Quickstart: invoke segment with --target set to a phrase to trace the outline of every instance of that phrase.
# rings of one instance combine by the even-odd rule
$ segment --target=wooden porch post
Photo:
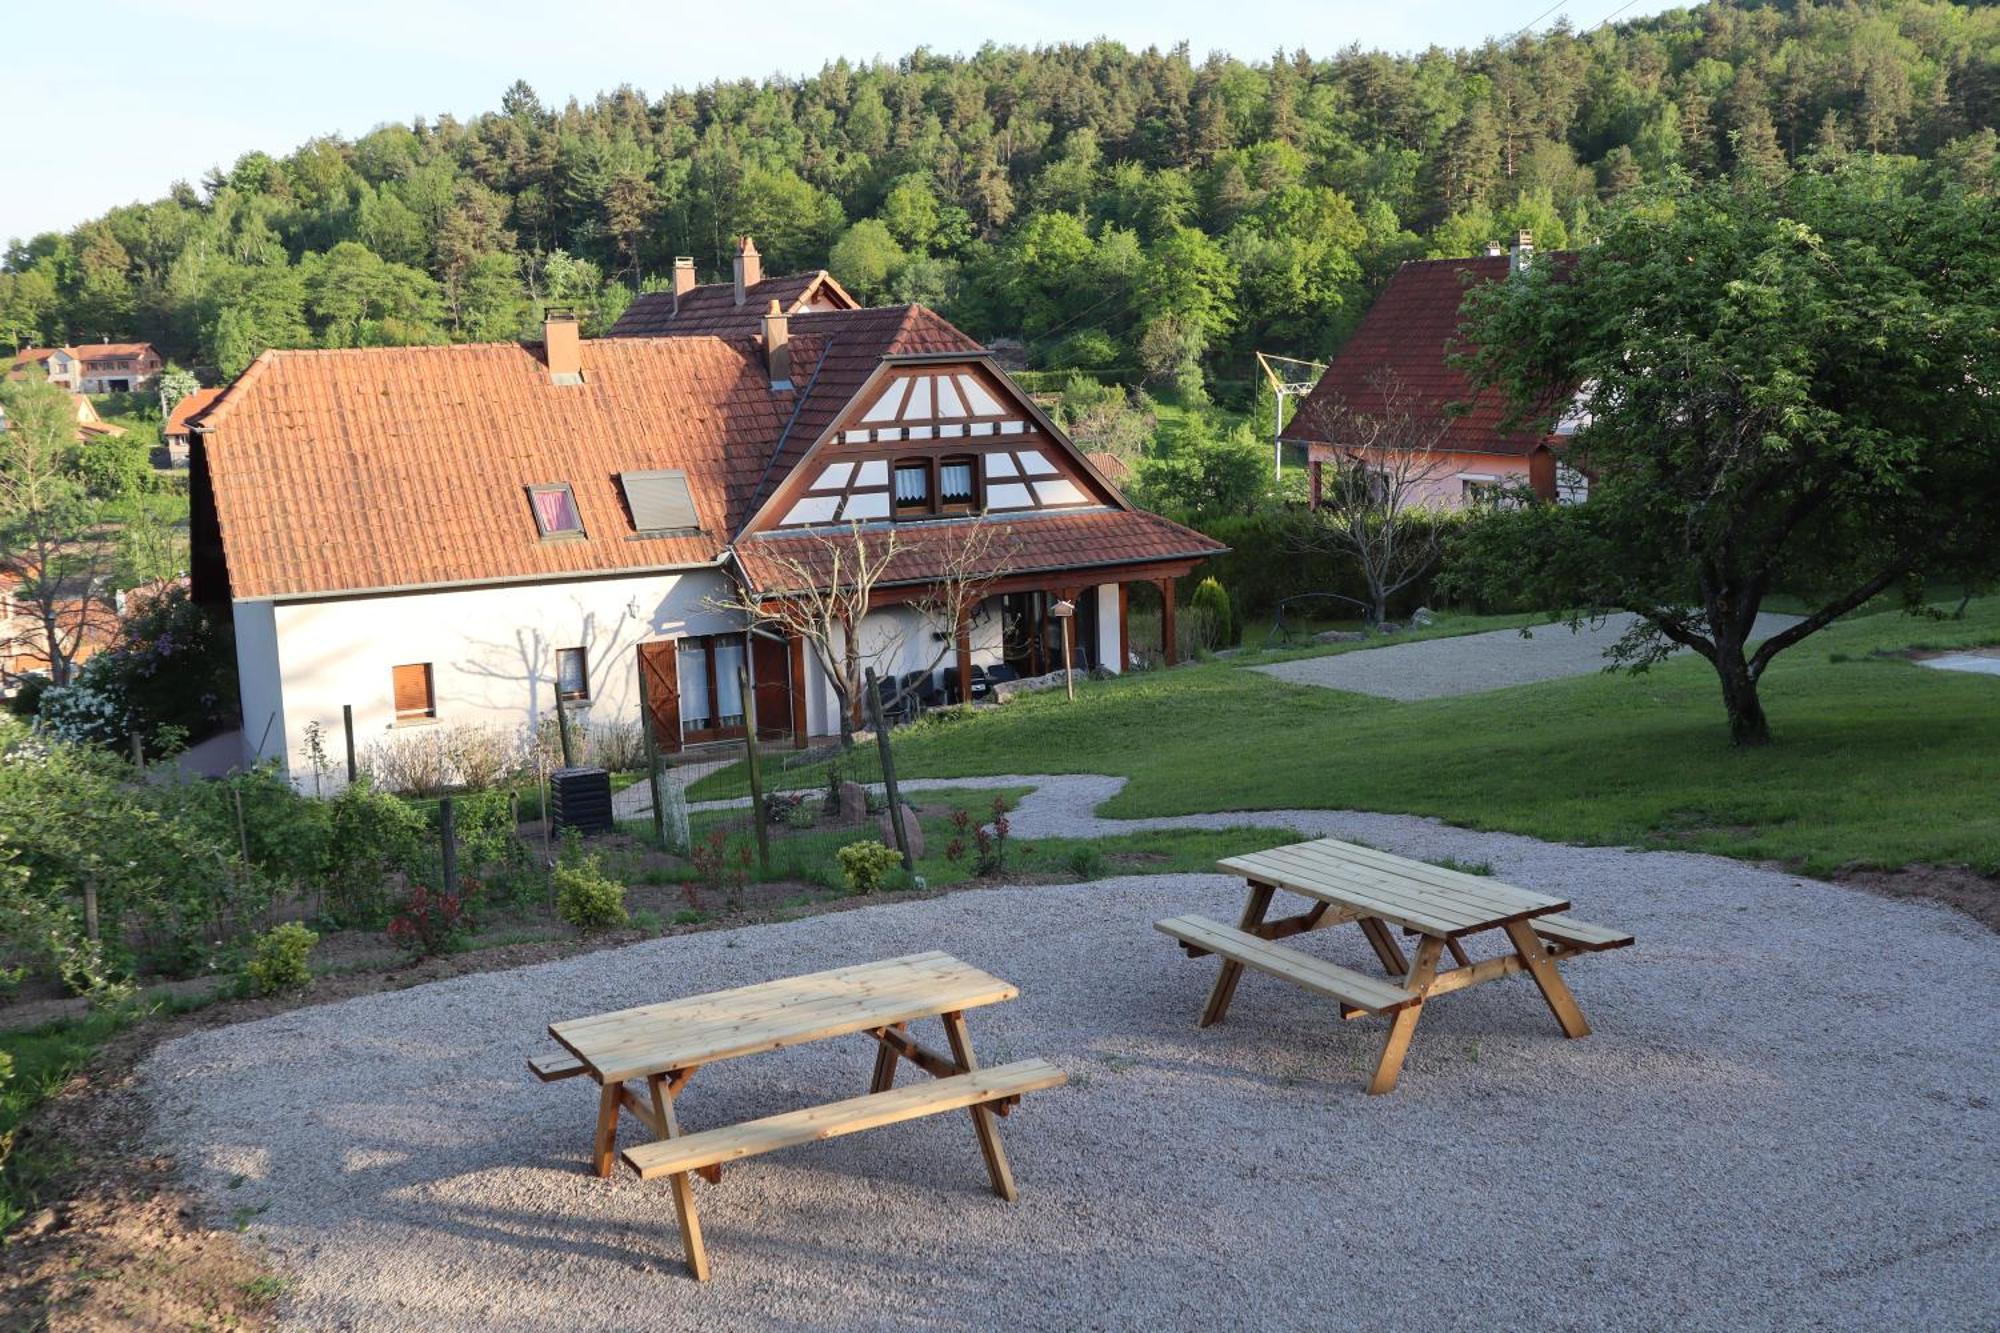
[[[972,659],[969,608],[961,605],[958,612],[958,620],[955,631],[956,665],[961,702],[968,704],[972,701]]]
[[[1129,585],[1122,582],[1117,585],[1117,603],[1119,660],[1117,664],[1117,672],[1122,675],[1129,670],[1131,659],[1129,633]]]
[[[789,656],[791,718],[795,749],[804,750],[808,745],[807,677],[804,639],[795,634],[788,640]]]
[[[1162,623],[1162,650],[1164,664],[1169,667],[1177,664],[1177,631],[1174,580],[1170,577],[1155,581],[1161,593],[1163,610]]]

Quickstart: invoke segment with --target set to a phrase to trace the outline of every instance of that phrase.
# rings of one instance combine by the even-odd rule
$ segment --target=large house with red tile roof
[[[512,728],[537,722],[561,691],[596,722],[637,720],[643,669],[656,739],[669,751],[744,734],[738,667],[748,667],[762,734],[799,743],[840,730],[827,668],[804,642],[755,629],[725,604],[741,597],[798,598],[793,582],[838,540],[897,540],[855,639],[881,674],[933,671],[939,689],[969,691],[975,670],[1010,665],[1023,674],[1059,666],[1057,600],[1071,602],[1079,663],[1117,671],[1128,665],[1127,591],[1134,582],[1164,587],[1222,548],[1207,537],[1134,507],[961,331],[922,306],[788,312],[769,298],[754,330],[580,339],[574,320],[551,316],[542,343],[266,352],[190,424],[194,595],[231,614],[238,647],[246,760],[275,759],[299,777],[309,727],[336,735],[349,707],[361,748],[410,728],[459,722]],[[975,525],[1004,536],[975,604],[953,624],[929,624],[928,599],[957,540]]]
[[[95,394],[138,391],[148,388],[164,366],[161,358],[149,342],[87,344],[52,348],[25,348],[16,354],[11,373],[17,375],[39,370],[51,381],[77,393]]]
[[[1407,479],[1409,503],[1440,507],[1460,507],[1525,484],[1545,499],[1575,501],[1587,494],[1587,479],[1560,459],[1575,425],[1566,418],[1545,428],[1510,421],[1507,401],[1499,389],[1476,389],[1453,358],[1466,348],[1460,334],[1460,311],[1467,292],[1478,285],[1503,280],[1537,262],[1567,267],[1572,254],[1535,255],[1530,234],[1523,232],[1509,252],[1496,247],[1483,257],[1406,262],[1399,268],[1280,436],[1306,448],[1314,502],[1319,501],[1326,467],[1374,469]],[[1358,438],[1389,418],[1412,424],[1403,433],[1420,440],[1427,455],[1421,467],[1401,466]]]

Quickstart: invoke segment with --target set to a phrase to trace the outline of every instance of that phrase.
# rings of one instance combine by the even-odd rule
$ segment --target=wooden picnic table
[[[1017,997],[1016,987],[942,952],[930,952],[784,979],[552,1024],[548,1030],[566,1053],[531,1058],[530,1069],[543,1082],[584,1075],[601,1086],[591,1162],[597,1176],[612,1174],[619,1115],[628,1112],[654,1133],[655,1140],[621,1155],[642,1180],[669,1177],[687,1259],[696,1277],[707,1280],[709,1268],[692,1191],[691,1173],[719,1183],[722,1164],[748,1156],[950,1110],[968,1109],[995,1194],[1012,1201],[1017,1193],[994,1119],[1005,1115],[1024,1093],[1060,1085],[1067,1075],[1043,1059],[981,1069],[971,1046],[964,1012]],[[679,1126],[674,1103],[698,1068],[716,1062],[855,1033],[868,1035],[877,1046],[868,1094],[690,1135]],[[950,1054],[936,1052],[909,1035],[910,1023],[931,1018],[941,1020]],[[906,1060],[934,1077],[929,1083],[894,1088],[897,1065]],[[627,1084],[642,1079],[644,1095]]]
[[[1423,1005],[1436,996],[1524,972],[1533,979],[1567,1038],[1583,1037],[1591,1031],[1556,965],[1569,957],[1632,945],[1632,935],[1565,916],[1569,902],[1496,881],[1330,838],[1224,859],[1219,868],[1245,877],[1249,900],[1236,928],[1195,915],[1157,921],[1156,928],[1177,939],[1190,957],[1218,954],[1224,961],[1199,1022],[1204,1027],[1223,1021],[1245,966],[1338,1000],[1344,1019],[1378,1014],[1390,1018],[1389,1032],[1368,1091],[1374,1095],[1394,1089]],[[1379,979],[1277,943],[1286,937],[1351,922],[1358,924],[1389,979]],[[1475,962],[1465,947],[1467,937],[1493,931],[1503,934],[1508,951]],[[1281,889],[1309,900],[1307,911],[1267,921],[1274,894]],[[1413,959],[1405,958],[1393,927],[1418,940]],[[1455,966],[1438,970],[1446,950]]]

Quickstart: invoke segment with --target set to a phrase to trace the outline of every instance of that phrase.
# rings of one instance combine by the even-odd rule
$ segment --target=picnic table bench
[[[544,1082],[585,1075],[601,1086],[591,1166],[601,1178],[613,1173],[619,1116],[628,1112],[654,1134],[654,1141],[624,1151],[622,1160],[643,1179],[669,1178],[688,1265],[699,1280],[710,1275],[692,1188],[693,1173],[718,1183],[723,1165],[750,1156],[938,1113],[969,1110],[994,1193],[1010,1201],[1018,1194],[995,1124],[1025,1093],[1058,1086],[1067,1080],[1063,1071],[1038,1058],[982,1069],[972,1050],[964,1012],[1017,997],[1016,987],[943,953],[929,952],[550,1024],[549,1031],[564,1051],[530,1057],[529,1071]],[[697,1133],[682,1132],[673,1104],[697,1069],[707,1064],[844,1035],[865,1034],[877,1043],[870,1090],[864,1095]],[[909,1035],[910,1022],[940,1018],[950,1054],[935,1051]],[[895,1073],[904,1060],[933,1076],[930,1082],[895,1088]],[[643,1096],[627,1084],[643,1079]]]
[[[1189,957],[1220,956],[1222,966],[1199,1022],[1204,1027],[1223,1021],[1246,966],[1338,1001],[1343,1017],[1386,1016],[1391,1024],[1368,1092],[1387,1093],[1396,1085],[1422,1006],[1436,996],[1524,972],[1533,979],[1567,1038],[1583,1037],[1591,1031],[1555,964],[1578,955],[1630,946],[1632,935],[1565,916],[1569,902],[1480,877],[1329,838],[1222,860],[1219,868],[1245,877],[1249,900],[1236,928],[1193,914],[1158,921],[1155,928],[1176,939]],[[1384,970],[1386,981],[1280,944],[1286,937],[1351,922],[1358,924]],[[1474,962],[1462,942],[1469,936],[1497,929],[1506,939],[1508,952]],[[1310,900],[1307,911],[1279,919],[1265,919],[1275,893],[1280,889]],[[1414,959],[1405,958],[1392,927],[1417,940]],[[1447,949],[1456,965],[1440,972],[1439,963]]]

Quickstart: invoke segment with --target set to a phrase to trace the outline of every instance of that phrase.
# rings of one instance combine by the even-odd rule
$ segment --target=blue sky
[[[1034,44],[1107,36],[1137,47],[1188,41],[1198,57],[1213,49],[1261,60],[1280,46],[1325,55],[1351,43],[1392,50],[1468,45],[1567,17],[1582,30],[1618,11],[1621,0],[1566,3],[1543,15],[1551,0],[1403,0],[1399,3],[1133,0],[927,0],[808,0],[753,0],[697,5],[641,0],[217,0],[113,0],[88,8],[87,32],[71,6],[34,4],[9,17],[5,83],[14,129],[0,141],[0,239],[69,227],[116,204],[159,197],[176,178],[197,182],[206,170],[256,148],[281,155],[315,134],[358,135],[381,123],[448,113],[465,117],[496,107],[503,88],[522,76],[551,104],[629,83],[649,94],[723,78],[809,73],[835,57],[893,59],[918,46],[963,53],[987,42]],[[1669,8],[1659,0],[1637,0],[1619,17],[1635,17]]]

